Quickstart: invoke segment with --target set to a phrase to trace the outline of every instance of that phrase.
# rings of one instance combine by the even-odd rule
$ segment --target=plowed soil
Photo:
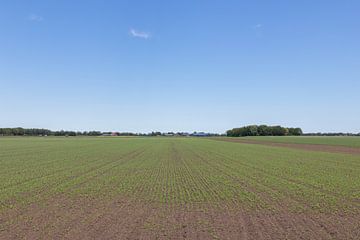
[[[7,226],[0,231],[0,239],[146,239],[360,239],[360,216],[356,214],[329,214],[293,213],[285,209],[277,211],[254,210],[250,211],[242,209],[238,206],[225,205],[221,208],[208,205],[176,206],[169,206],[160,204],[148,203],[124,198],[102,201],[98,199],[80,198],[70,198],[62,196],[58,196],[40,204],[34,204],[23,209],[11,210],[0,215],[2,226]]]
[[[360,239],[360,154],[339,154],[294,150],[283,147],[265,147],[257,144],[237,144],[200,138],[0,138],[0,239],[182,239]],[[305,146],[297,144],[297,149]]]
[[[328,145],[318,144],[307,144],[287,143],[271,142],[267,141],[255,140],[244,139],[224,138],[212,138],[210,139],[217,140],[231,142],[235,142],[251,144],[257,144],[271,146],[280,147],[284,147],[298,149],[312,151],[319,151],[323,152],[340,153],[353,154],[360,155],[360,148],[349,147],[343,146]]]

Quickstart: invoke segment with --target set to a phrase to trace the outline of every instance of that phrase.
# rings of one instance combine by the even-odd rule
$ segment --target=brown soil
[[[61,196],[42,203],[34,204],[23,209],[11,210],[0,214],[0,239],[360,239],[360,216],[354,213],[350,214],[293,213],[284,209],[278,211],[256,210],[246,210],[239,207],[226,205],[219,207],[200,205],[170,206],[162,204],[146,203],[121,197],[111,200],[104,200],[84,198],[72,198]]]
[[[356,154],[356,155],[360,154],[360,148],[355,148],[343,146],[328,145],[316,144],[306,144],[288,143],[284,143],[272,142],[256,140],[245,139],[223,138],[211,138],[214,140],[232,142],[236,142],[250,144],[257,144],[270,146],[279,147],[284,147],[298,149],[312,151],[317,151],[326,152],[337,153]]]

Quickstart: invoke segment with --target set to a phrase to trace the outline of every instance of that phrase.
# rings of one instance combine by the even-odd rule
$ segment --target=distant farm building
[[[211,135],[209,133],[201,132],[196,132],[191,135],[191,136],[200,137],[206,137]]]

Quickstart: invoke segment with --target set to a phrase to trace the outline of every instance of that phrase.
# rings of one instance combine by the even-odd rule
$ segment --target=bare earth
[[[360,154],[360,148],[356,148],[343,146],[328,145],[316,144],[306,144],[288,143],[284,143],[272,142],[256,140],[244,139],[238,138],[240,139],[228,138],[211,138],[214,140],[224,141],[231,142],[235,142],[251,144],[255,144],[271,146],[278,147],[284,147],[298,149],[312,151],[317,151],[326,152],[337,153],[356,154]]]
[[[200,204],[190,203],[182,205],[173,205],[165,203],[147,202],[143,200],[131,199],[124,196],[118,196],[112,199],[99,197],[71,197],[67,195],[57,195],[33,204],[6,210],[0,213],[0,239],[106,239],[255,239],[356,239],[360,239],[360,213],[355,210],[346,212],[322,213],[308,209],[301,212],[296,212],[290,209],[291,201],[278,202],[264,197],[274,207],[273,211],[261,208],[245,209],[239,204],[226,202],[218,204]],[[336,146],[263,142],[238,139],[222,139],[217,140],[285,147],[316,151],[356,154],[360,154],[360,149]],[[262,192],[253,191],[262,196]]]
[[[212,206],[199,205],[175,206],[169,206],[165,204],[149,204],[124,198],[102,201],[95,199],[82,198],[72,199],[68,197],[59,196],[40,204],[34,204],[24,209],[14,209],[0,215],[1,226],[0,233],[0,239],[133,239],[360,239],[360,216],[356,214],[331,214],[291,213],[285,209],[274,212],[263,210],[244,210],[238,207],[227,205],[221,208]]]

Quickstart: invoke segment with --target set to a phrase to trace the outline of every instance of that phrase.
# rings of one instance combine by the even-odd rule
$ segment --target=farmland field
[[[257,136],[253,137],[246,137],[246,139],[261,141],[277,142],[282,143],[289,143],[306,144],[310,144],[331,145],[340,146],[355,147],[360,148],[360,137],[336,136],[332,137],[322,136],[299,136],[301,137],[293,136]]]
[[[0,145],[0,239],[216,239],[360,239],[360,154],[353,152],[349,153],[310,150],[200,138],[150,137],[144,138],[134,137],[1,137]],[[328,138],[324,144],[360,148],[359,142],[350,138]],[[303,141],[307,144],[320,143],[293,137],[291,142]]]

